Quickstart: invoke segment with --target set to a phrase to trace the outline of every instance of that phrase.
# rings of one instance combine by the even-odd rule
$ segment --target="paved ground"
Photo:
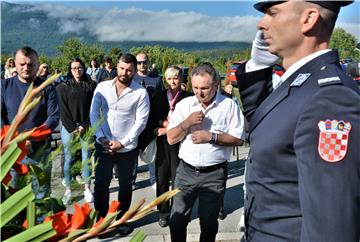
[[[228,216],[223,220],[219,220],[219,231],[217,235],[217,241],[230,242],[235,241],[239,241],[241,234],[238,228],[238,224],[243,207],[243,187],[244,179],[243,175],[244,171],[244,163],[249,149],[245,147],[238,147],[238,155],[233,155],[229,164],[229,171],[226,194],[224,204],[225,212]],[[146,242],[164,242],[170,241],[169,228],[161,228],[158,224],[158,214],[155,212],[140,220],[133,223],[134,232],[127,237],[106,239],[101,241],[122,241],[120,242],[130,241],[131,237],[140,229],[144,231],[147,237],[145,239]],[[147,204],[155,198],[155,190],[152,189],[149,183],[149,175],[147,165],[140,161],[139,166],[139,171],[133,196],[133,203],[145,197]],[[62,160],[60,154],[54,163],[52,184],[53,190],[53,196],[62,197],[64,192],[64,188],[61,183],[59,161]],[[198,241],[200,232],[199,221],[197,214],[197,206],[193,209],[192,216],[192,220],[188,226],[188,233],[187,242]],[[111,192],[110,199],[113,200],[117,198],[117,181],[113,180],[111,184]],[[76,189],[77,197],[74,199],[81,204],[83,202],[81,189]],[[70,206],[67,210],[70,214],[72,210]],[[90,241],[100,241],[99,239],[93,239]]]

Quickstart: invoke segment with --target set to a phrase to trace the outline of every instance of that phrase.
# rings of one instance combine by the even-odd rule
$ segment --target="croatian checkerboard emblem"
[[[337,162],[343,159],[347,152],[349,135],[351,128],[351,124],[348,122],[333,120],[328,120],[324,121],[320,121],[318,124],[320,131],[318,149],[319,154],[322,159],[328,162]]]

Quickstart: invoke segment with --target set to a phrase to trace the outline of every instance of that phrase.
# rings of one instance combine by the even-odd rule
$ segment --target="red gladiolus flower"
[[[79,205],[75,203],[74,206],[74,212],[72,216],[71,225],[71,226],[70,230],[74,230],[79,229],[84,225],[91,211],[91,209],[88,203],[84,203],[80,209],[80,207]]]
[[[96,228],[103,222],[104,218],[102,216],[94,225],[93,227]]]
[[[71,224],[71,215],[65,213],[65,211],[61,211],[59,212],[46,218],[45,218],[44,222],[47,222],[52,221],[52,225],[55,230],[56,230],[57,234],[57,236],[67,235],[69,232],[69,231]]]
[[[113,213],[117,212],[119,207],[120,207],[121,202],[116,200],[113,200],[110,205],[108,211],[108,213]]]
[[[47,138],[51,135],[51,129],[47,127],[45,123],[35,129],[33,133],[29,136],[29,139],[37,141],[41,141]]]

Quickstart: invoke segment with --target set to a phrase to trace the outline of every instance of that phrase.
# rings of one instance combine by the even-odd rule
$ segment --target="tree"
[[[330,42],[330,48],[337,49],[339,53],[340,58],[343,59],[347,58],[351,58],[355,60],[360,61],[360,55],[359,51],[356,50],[356,46],[358,42],[358,40],[351,34],[345,31],[344,29],[340,28],[336,28],[333,33]]]
[[[89,45],[91,46],[82,43],[79,53],[79,55],[80,59],[84,62],[86,66],[88,66],[90,65],[90,61],[95,58],[98,62],[99,63],[100,63],[104,56],[104,50],[99,44]]]
[[[120,48],[114,47],[113,48],[112,47],[108,53],[108,56],[112,59],[114,67],[115,66],[116,66],[120,56],[122,54],[122,50]]]

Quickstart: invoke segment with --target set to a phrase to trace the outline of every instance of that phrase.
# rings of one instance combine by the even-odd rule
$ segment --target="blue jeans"
[[[61,129],[61,137],[63,145],[64,155],[64,177],[65,185],[70,188],[71,180],[71,167],[72,163],[74,160],[74,153],[71,149],[71,141],[73,137],[73,135],[68,132],[65,128],[64,125]],[[91,168],[89,159],[90,155],[89,144],[81,138],[80,139],[81,146],[82,164],[82,176],[86,184],[90,184],[90,168]]]
[[[38,178],[34,175],[31,176],[32,188],[34,194],[36,199],[42,199],[51,195],[51,179],[52,161],[48,161],[48,158],[51,152],[51,148],[50,146],[45,148],[40,156],[37,156],[38,160],[35,160],[27,156],[21,161],[21,163],[28,166],[31,165],[35,165],[39,167],[46,173],[47,177],[47,178],[44,184],[40,186]],[[12,168],[10,171],[12,178],[10,185],[11,186],[17,189],[19,189],[20,188],[18,183],[20,178],[16,171]]]

